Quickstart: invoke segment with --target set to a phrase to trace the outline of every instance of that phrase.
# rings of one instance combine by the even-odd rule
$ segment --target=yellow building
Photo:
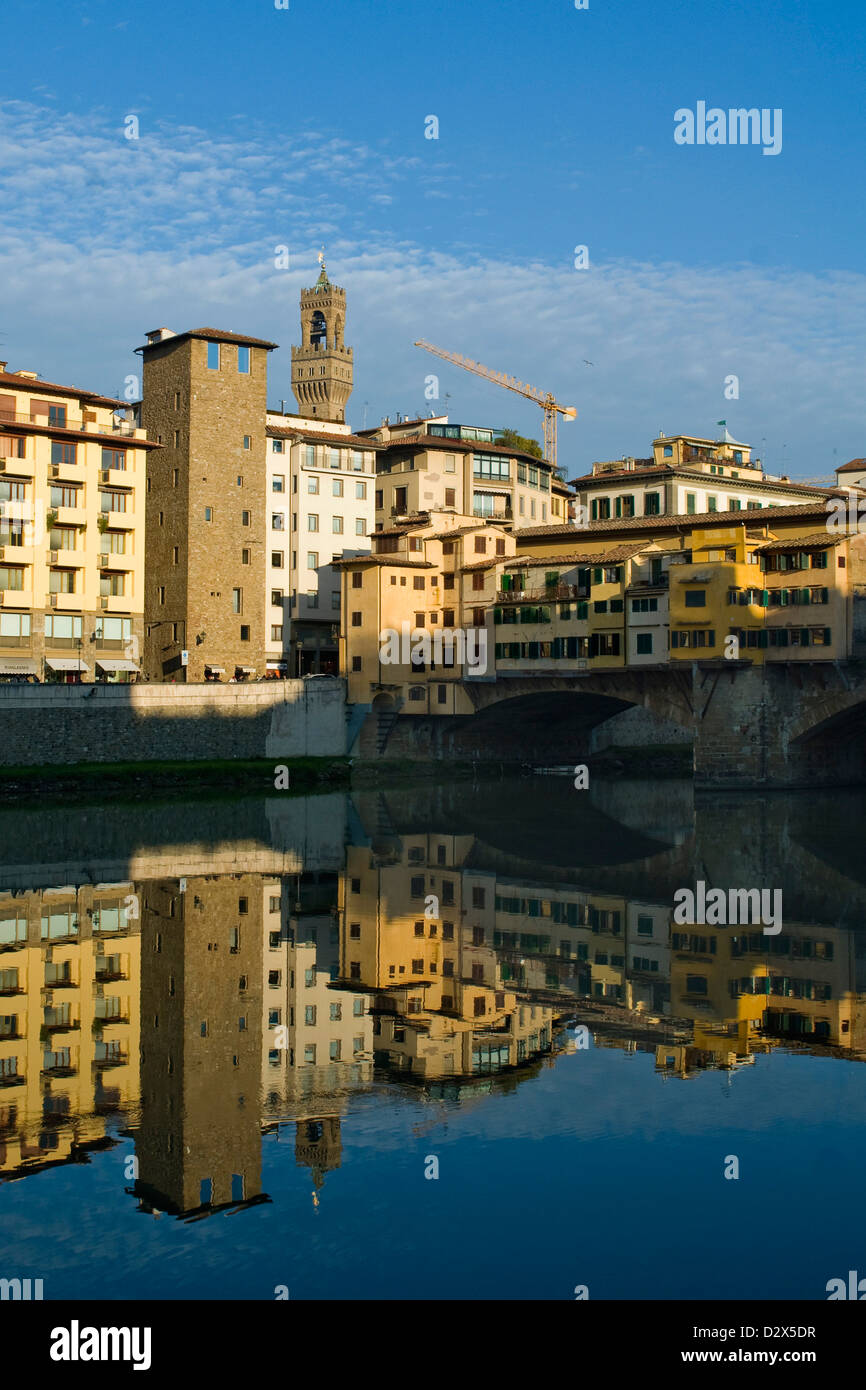
[[[140,893],[132,882],[91,887],[46,889],[22,894],[0,894],[0,1177],[11,1177],[69,1160],[74,1150],[106,1139],[105,1115],[136,1109],[139,1099],[140,1001],[141,980]]]
[[[487,621],[496,596],[498,564],[514,554],[514,539],[500,527],[467,517],[447,518],[434,513],[420,523],[391,527],[372,535],[373,553],[332,562],[335,570],[342,572],[341,672],[347,677],[349,702],[369,705],[382,694],[402,703],[403,713],[423,715],[430,713],[464,714],[473,710],[460,682],[470,666],[481,676],[491,671],[493,659]]]
[[[144,610],[144,506],[147,451],[156,447],[131,421],[128,403],[44,381],[28,370],[11,373],[0,362],[0,678],[33,677],[50,681],[126,681],[139,670]]]

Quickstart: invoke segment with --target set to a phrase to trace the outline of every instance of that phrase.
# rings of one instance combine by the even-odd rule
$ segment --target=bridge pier
[[[866,662],[793,662],[755,665],[745,662],[671,664],[667,667],[564,673],[464,683],[476,713],[462,716],[410,715],[396,711],[383,748],[370,716],[355,749],[362,758],[388,758],[563,763],[591,758],[593,732],[623,710],[637,707],[691,734],[696,788],[761,789],[866,784]]]

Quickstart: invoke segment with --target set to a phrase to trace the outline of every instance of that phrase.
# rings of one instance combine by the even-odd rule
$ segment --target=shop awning
[[[46,658],[46,665],[52,670],[61,672],[72,671],[82,672],[90,670],[87,664],[78,658],[65,658],[53,657],[51,658]]]
[[[246,674],[255,674],[256,667],[246,666],[238,666],[236,669]]]
[[[268,670],[275,669],[287,669],[288,661],[267,661],[266,665]]]
[[[16,675],[21,674],[26,675],[37,674],[38,668],[38,663],[35,659],[21,658],[0,658],[0,675]]]
[[[96,660],[96,665],[104,672],[108,673],[115,672],[138,672],[139,668],[134,661],[127,659],[112,659],[105,658]]]
[[[205,670],[215,674],[225,674],[225,668],[219,666],[213,665],[205,665]]]

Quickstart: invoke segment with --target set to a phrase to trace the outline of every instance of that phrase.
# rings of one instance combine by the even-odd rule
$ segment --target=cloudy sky
[[[0,103],[0,356],[42,376],[117,395],[140,364],[133,351],[149,328],[215,326],[274,339],[269,399],[291,402],[289,345],[298,340],[298,292],[314,280],[322,244],[332,278],[349,292],[347,341],[355,347],[355,386],[348,417],[356,428],[389,414],[447,409],[454,421],[513,426],[540,437],[538,407],[413,348],[421,337],[543,387],[580,413],[560,430],[560,460],[573,475],[595,459],[647,453],[658,430],[713,435],[720,418],[775,471],[816,478],[866,449],[863,415],[866,284],[863,261],[866,9],[859,0],[726,0],[722,6],[674,0],[541,0],[293,0],[282,10],[271,0],[19,0],[4,16],[4,81]],[[783,151],[766,157],[759,146],[680,146],[673,141],[675,110],[707,106],[782,109]],[[425,378],[438,376],[440,400],[425,400]],[[575,269],[575,247],[588,247],[589,268]],[[738,377],[739,399],[725,398],[725,380]],[[289,247],[289,269],[274,264],[280,246]],[[435,115],[439,139],[424,138]]]

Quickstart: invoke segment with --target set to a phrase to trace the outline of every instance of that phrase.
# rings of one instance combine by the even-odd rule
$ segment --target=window
[[[706,607],[706,591],[702,589],[700,590],[685,590],[685,607]]]
[[[247,435],[243,435],[243,449],[248,452],[251,448],[251,436]]]
[[[219,370],[220,366],[220,345],[210,341],[207,345],[207,368],[210,370]]]
[[[336,497],[343,497],[344,493],[344,483],[342,479],[332,479],[332,495]]]
[[[251,562],[251,558],[250,560],[251,553],[249,549],[244,548],[241,552],[241,563],[244,565],[249,565]]]
[[[241,625],[240,632],[240,640],[243,642],[250,642],[250,625]]]
[[[646,493],[644,497],[644,516],[653,516],[660,515],[660,495],[656,492]]]
[[[318,514],[309,513],[308,516],[308,532],[318,532],[319,526],[319,519]]]
[[[51,464],[75,465],[77,458],[77,445],[64,443],[52,441],[51,446]]]
[[[242,613],[242,591],[239,587],[232,590],[232,609],[233,613],[238,614]]]
[[[362,624],[362,613],[359,611],[353,611],[351,615],[351,625],[354,627],[360,627]]]
[[[250,347],[245,345],[238,345],[238,373],[243,374],[249,374],[250,370]]]
[[[284,562],[284,553],[279,551],[273,551],[271,554],[271,566],[274,568],[283,568]]]
[[[383,506],[383,490],[375,490],[375,507],[380,510]]]
[[[686,508],[687,514],[695,514],[697,509],[696,504],[696,494],[692,492],[686,493]]]
[[[636,653],[639,655],[652,654],[653,650],[653,637],[651,633],[642,634],[637,634],[636,641]]]
[[[339,516],[334,516],[332,519],[332,534],[343,534],[343,518]]]
[[[204,509],[204,518],[205,522],[210,523],[213,519],[213,508],[207,505]]]
[[[663,456],[667,458],[668,457],[672,457],[673,451],[672,446],[668,444],[663,446]]]

